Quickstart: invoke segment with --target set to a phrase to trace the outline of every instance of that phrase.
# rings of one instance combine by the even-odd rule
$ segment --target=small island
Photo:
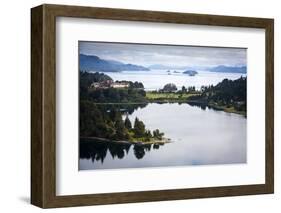
[[[188,74],[190,76],[194,76],[198,74],[198,72],[194,70],[187,70],[182,73],[184,74]]]

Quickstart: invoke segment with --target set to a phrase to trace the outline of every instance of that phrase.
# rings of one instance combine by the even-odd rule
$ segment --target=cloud
[[[124,63],[129,63],[147,66],[155,64],[160,64],[172,66],[209,66],[226,65],[230,66],[245,65],[247,64],[247,49],[245,48],[212,47],[188,46],[165,45],[145,44],[114,43],[98,42],[89,42],[79,41],[79,52],[88,55],[95,55],[103,59],[114,60],[120,61]]]

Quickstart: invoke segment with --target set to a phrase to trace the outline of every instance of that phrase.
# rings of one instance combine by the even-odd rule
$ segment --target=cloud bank
[[[220,65],[233,66],[246,66],[247,62],[247,49],[243,48],[212,47],[190,46],[161,45],[141,44],[116,43],[96,42],[89,42],[79,41],[79,53],[90,55],[95,55],[103,59],[112,60],[116,60],[125,63],[137,64],[139,65],[148,66],[156,64],[160,64],[170,66],[216,66]]]

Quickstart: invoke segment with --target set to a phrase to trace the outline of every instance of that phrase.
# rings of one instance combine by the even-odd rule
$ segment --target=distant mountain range
[[[222,66],[217,66],[210,69],[209,71],[213,72],[217,72],[232,73],[237,73],[246,74],[247,70],[247,67],[245,66],[226,66],[220,65]]]
[[[102,59],[97,56],[93,55],[89,55],[81,54],[79,56],[79,69],[82,71],[96,71],[111,72],[130,71],[148,71],[150,70],[146,67],[140,66],[141,65],[127,64],[118,61],[110,60],[106,60]]]
[[[213,67],[203,66],[170,66],[159,64],[152,65],[148,67],[140,66],[140,65],[121,63],[123,62],[112,60],[108,60],[102,59],[97,56],[93,55],[89,55],[81,54],[79,56],[79,67],[81,71],[98,71],[109,72],[132,71],[149,71],[150,69],[167,70],[174,70],[172,69],[181,70],[201,70],[213,72],[230,73],[237,73],[246,74],[247,70],[247,66],[228,66],[222,65]]]
[[[226,66],[222,65],[213,67],[207,66],[170,66],[158,64],[153,65],[149,66],[150,69],[167,70],[174,70],[172,69],[181,70],[201,70],[213,72],[217,72],[232,73],[237,73],[246,74],[247,70],[247,67],[245,66]]]

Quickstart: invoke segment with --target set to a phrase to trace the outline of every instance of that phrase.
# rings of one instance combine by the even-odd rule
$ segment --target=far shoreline
[[[159,104],[166,104],[164,103],[171,104],[177,104],[175,103],[181,104],[185,104],[201,106],[206,106],[212,109],[219,111],[223,111],[227,113],[231,113],[245,116],[246,117],[247,117],[247,113],[244,111],[238,111],[233,108],[228,108],[225,106],[219,106],[214,104],[206,103],[200,101],[190,100],[184,100],[167,99],[163,100],[148,100],[147,102],[143,102],[121,103],[96,103],[94,104],[101,105],[121,105],[136,104],[134,105],[143,104],[150,104],[154,103]]]

